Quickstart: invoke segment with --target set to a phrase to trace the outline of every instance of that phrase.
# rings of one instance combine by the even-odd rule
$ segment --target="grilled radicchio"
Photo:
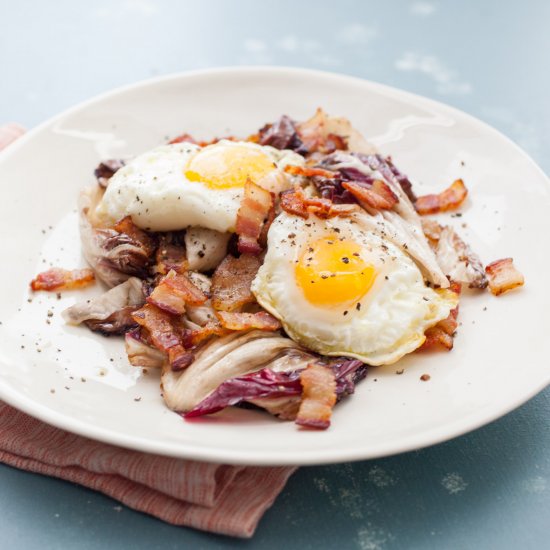
[[[167,354],[160,350],[151,346],[144,342],[141,336],[141,330],[137,328],[125,334],[125,346],[128,359],[131,365],[150,368],[160,368],[167,360]]]
[[[347,150],[360,153],[371,154],[376,152],[374,146],[367,142],[361,134],[351,126],[350,122],[344,118],[328,116],[322,109],[318,109],[313,117],[302,123],[296,123],[284,114],[277,122],[264,126],[259,133],[259,141],[261,145],[269,145],[279,149],[290,149],[304,155],[317,152],[328,153],[338,150]]]
[[[155,244],[154,239],[142,231],[131,227],[128,219],[120,229],[98,229],[93,227],[93,214],[95,207],[100,199],[102,191],[98,186],[84,188],[79,198],[80,232],[83,253],[86,259],[98,277],[109,287],[113,287],[125,281],[131,276],[144,277],[148,275],[149,265],[154,257]]]
[[[125,165],[125,161],[118,159],[110,159],[102,162],[98,165],[94,172],[94,174],[97,179],[98,185],[104,188],[107,188],[110,178],[121,168]]]
[[[273,124],[269,124],[260,129],[259,136],[260,145],[268,145],[281,150],[290,149],[300,153],[306,152],[302,142],[297,134],[296,125],[288,116],[284,115]]]
[[[208,271],[216,268],[227,254],[227,246],[231,233],[223,233],[210,229],[199,227],[191,227],[187,229],[184,237],[187,254],[187,259],[189,263],[189,269],[197,271]]]
[[[226,380],[259,370],[278,358],[295,350],[300,350],[299,346],[289,338],[281,336],[279,332],[270,332],[258,330],[254,330],[246,332],[235,332],[209,341],[195,353],[195,359],[185,371],[175,372],[169,368],[163,369],[162,380],[163,395],[166,403],[171,409],[181,412],[185,412],[192,409]],[[307,354],[308,361],[312,361],[312,356]]]
[[[185,418],[190,418],[214,413],[231,406],[244,402],[250,402],[267,409],[276,415],[277,410],[270,410],[269,405],[270,401],[277,404],[280,410],[289,411],[280,398],[285,398],[296,404],[293,417],[297,414],[302,394],[301,374],[308,364],[303,362],[301,366],[292,370],[278,371],[268,367],[246,375],[229,379],[222,383],[211,393],[191,410],[184,414]],[[344,397],[353,393],[355,388],[355,384],[364,378],[367,373],[367,366],[360,361],[343,359],[335,362],[329,366],[332,371],[336,385],[335,393],[338,401]],[[308,425],[307,420],[303,419],[301,425]],[[290,418],[287,413],[284,418]]]
[[[62,312],[67,323],[75,325],[85,323],[90,329],[107,335],[122,334],[133,327],[137,326],[131,315],[136,310],[143,305],[145,298],[142,280],[133,277],[97,297],[74,305]]]

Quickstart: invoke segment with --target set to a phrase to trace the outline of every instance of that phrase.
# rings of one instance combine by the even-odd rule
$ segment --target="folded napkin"
[[[270,507],[296,468],[290,467],[249,467],[213,464],[154,455],[125,449],[91,440],[48,425],[0,402],[0,461],[14,467],[71,481],[103,493],[136,510],[150,514],[169,523],[239,537],[251,537],[264,512]],[[0,150],[24,133],[24,129],[15,123],[0,127]]]

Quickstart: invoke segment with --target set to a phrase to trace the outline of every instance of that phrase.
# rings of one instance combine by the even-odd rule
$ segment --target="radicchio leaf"
[[[261,145],[268,145],[281,150],[286,149],[290,149],[302,154],[306,152],[302,142],[298,135],[294,121],[284,114],[279,120],[272,124],[264,126],[259,132],[259,141]]]
[[[320,164],[323,168],[335,170],[338,175],[336,178],[330,178],[314,177],[312,180],[322,197],[331,199],[334,203],[354,203],[356,201],[352,194],[342,186],[342,182],[349,181],[358,182],[371,185],[376,178],[353,167],[346,167],[335,169],[334,167],[341,162],[337,154],[326,156]],[[378,154],[372,154],[368,155],[359,153],[350,153],[372,170],[378,171],[386,181],[396,181],[401,187],[412,203],[417,199],[412,189],[412,184],[408,178],[395,167],[390,157],[385,158]]]
[[[182,415],[186,418],[192,418],[217,412],[229,406],[256,399],[286,397],[290,398],[302,395],[302,387],[300,381],[300,374],[303,369],[286,372],[278,372],[265,368],[258,371],[239,377],[226,380],[215,390],[191,410]],[[330,365],[335,375],[337,401],[353,393],[355,388],[355,384],[367,375],[367,366],[359,360],[342,360]]]

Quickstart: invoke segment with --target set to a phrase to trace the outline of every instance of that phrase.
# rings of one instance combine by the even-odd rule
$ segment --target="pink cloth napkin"
[[[150,514],[169,523],[239,537],[251,537],[260,519],[284,487],[295,467],[249,467],[213,464],[154,455],[129,450],[87,439],[48,425],[0,402],[0,461],[17,468],[68,480],[101,492],[136,510]],[[24,133],[24,129],[15,123],[0,127],[0,150]]]

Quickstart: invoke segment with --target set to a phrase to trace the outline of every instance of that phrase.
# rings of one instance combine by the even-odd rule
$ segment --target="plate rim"
[[[451,429],[438,427],[422,433],[421,441],[413,435],[395,442],[385,443],[368,453],[360,449],[353,452],[325,447],[319,457],[319,449],[305,453],[299,451],[299,458],[282,453],[273,458],[273,451],[263,453],[260,448],[251,460],[241,451],[223,449],[223,456],[219,456],[219,449],[207,447],[194,448],[193,443],[156,442],[122,434],[80,420],[36,402],[10,386],[5,379],[0,378],[0,399],[31,416],[59,428],[91,439],[126,448],[160,455],[219,463],[268,466],[329,464],[379,458],[420,449],[441,443],[478,429],[508,414],[528,401],[550,385],[550,370],[547,376],[504,406],[496,407],[481,416],[459,420],[451,425]],[[104,100],[141,88],[163,84],[182,79],[206,76],[269,74],[283,76],[313,77],[339,80],[343,83],[360,84],[384,95],[445,111],[481,128],[498,139],[505,141],[533,167],[541,178],[550,186],[550,180],[540,166],[517,144],[504,134],[487,123],[457,108],[436,100],[394,87],[347,74],[306,68],[262,65],[226,66],[173,73],[142,80],[105,91],[81,102],[47,119],[33,128],[0,153],[0,164],[14,154],[36,135],[54,125],[59,121]]]

